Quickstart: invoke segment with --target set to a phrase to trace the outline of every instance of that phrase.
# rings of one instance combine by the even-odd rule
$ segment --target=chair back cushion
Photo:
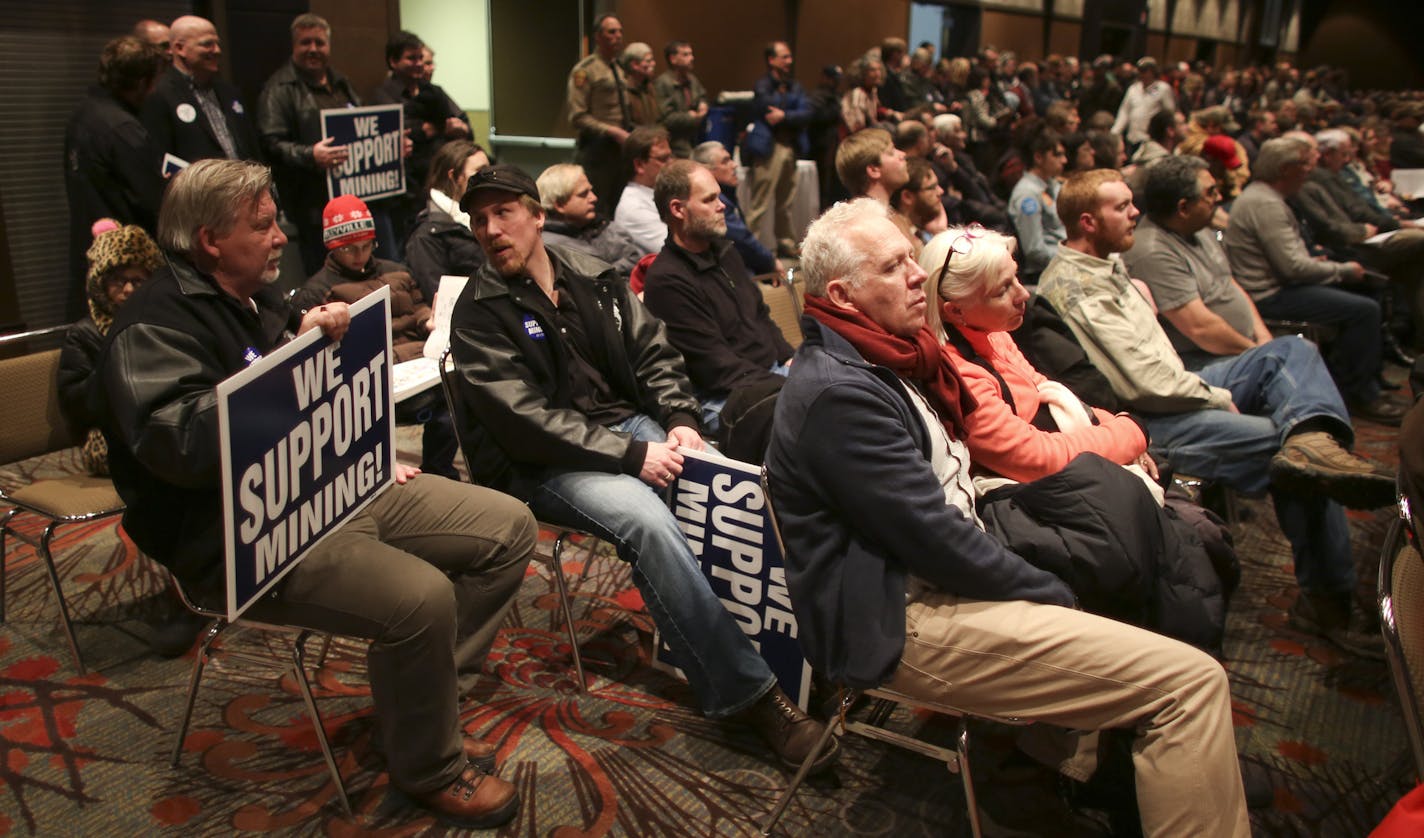
[[[7,464],[72,446],[76,443],[60,413],[56,378],[59,364],[60,350],[48,351],[0,360],[0,413],[0,463]]]
[[[784,281],[781,285],[773,286],[766,283],[758,283],[764,301],[770,310],[771,318],[781,331],[783,336],[793,349],[798,348],[803,341],[803,337],[799,321],[800,314],[798,310],[795,288]]]

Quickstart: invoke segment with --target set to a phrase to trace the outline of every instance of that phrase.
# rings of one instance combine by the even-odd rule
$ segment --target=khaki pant
[[[459,694],[473,686],[500,625],[511,604],[537,540],[537,526],[524,504],[498,492],[423,473],[405,484],[391,486],[311,552],[275,589],[247,612],[253,619],[369,638],[368,667],[377,720],[393,784],[414,795],[442,788],[460,774],[465,764],[458,716]]]
[[[1133,753],[1142,823],[1146,836],[1248,836],[1250,831],[1233,734],[1227,677],[1219,663],[1183,643],[1108,619],[1060,607],[1023,602],[983,602],[932,591],[918,595],[907,607],[906,643],[901,663],[888,687],[904,693],[991,715],[1019,717],[1079,730],[1124,728],[1136,731]]]
[[[746,222],[749,229],[761,240],[761,220],[769,211],[773,212],[774,241],[762,241],[774,254],[781,241],[795,241],[791,212],[796,190],[796,151],[789,145],[777,142],[768,158],[753,162],[749,167],[750,202],[746,212]]]

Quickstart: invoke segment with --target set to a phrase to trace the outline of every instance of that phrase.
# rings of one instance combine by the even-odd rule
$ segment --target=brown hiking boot
[[[482,829],[503,825],[513,819],[518,811],[520,800],[517,792],[511,783],[485,773],[472,763],[468,763],[459,777],[443,788],[418,796],[417,800],[436,814],[441,820],[460,827]]]
[[[1349,452],[1332,436],[1326,432],[1315,431],[1294,434],[1287,439],[1270,463],[1269,472],[1272,483],[1278,488],[1299,494],[1321,493],[1347,507],[1365,509],[1387,506],[1395,502],[1395,477],[1393,471],[1382,465]]]
[[[824,725],[803,712],[778,686],[774,686],[751,707],[739,714],[739,719],[757,731],[786,766],[799,767],[819,741],[824,731]],[[832,737],[824,752],[817,757],[811,768],[812,773],[824,770],[834,763],[839,753],[839,740]]]
[[[467,761],[474,765],[486,774],[494,774],[496,769],[496,753],[498,748],[496,744],[484,742],[469,736],[463,736],[462,741],[462,748]]]

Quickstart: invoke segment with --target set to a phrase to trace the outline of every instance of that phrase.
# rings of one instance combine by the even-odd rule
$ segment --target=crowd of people
[[[592,52],[570,70],[566,98],[577,154],[534,177],[479,147],[460,108],[431,80],[434,53],[413,33],[396,32],[385,51],[391,77],[363,100],[329,64],[331,26],[307,13],[291,23],[292,60],[271,75],[252,116],[218,72],[219,34],[204,18],[144,23],[104,47],[98,85],[77,110],[65,143],[73,247],[89,317],[74,328],[61,374],[66,415],[86,436],[86,462],[113,475],[132,539],[201,599],[223,594],[215,384],[302,331],[344,334],[350,302],[389,287],[396,359],[422,352],[442,275],[470,277],[452,312],[450,345],[464,426],[437,393],[404,413],[424,425],[422,461],[319,547],[255,609],[264,618],[370,638],[372,692],[393,783],[453,824],[491,827],[515,817],[519,795],[498,773],[492,744],[463,737],[456,721],[535,546],[535,518],[589,530],[616,547],[706,715],[748,723],[787,766],[806,760],[824,727],[790,700],[711,588],[661,493],[678,478],[686,452],[708,448],[768,466],[803,650],[818,674],[836,686],[893,688],[989,715],[1032,718],[1058,731],[1034,756],[1078,781],[1095,771],[1098,733],[1130,737],[1141,825],[1146,834],[1249,834],[1248,792],[1235,756],[1227,678],[1219,662],[1228,599],[1241,573],[1228,539],[1170,477],[1188,475],[1272,500],[1300,585],[1289,623],[1363,657],[1383,658],[1379,638],[1361,630],[1346,509],[1392,503],[1393,471],[1352,452],[1355,416],[1396,426],[1405,412],[1381,366],[1424,344],[1424,235],[1391,172],[1424,166],[1424,102],[1414,95],[1349,92],[1339,71],[1196,65],[1051,56],[1031,63],[987,47],[971,60],[890,38],[804,91],[788,43],[767,44],[746,130],[734,146],[707,138],[711,102],[685,40],[664,46],[666,68],[610,14],[594,21]],[[348,154],[320,131],[319,111],[365,102],[403,105],[408,193],[377,201],[327,196],[324,174]],[[796,351],[772,320],[758,283],[785,282],[794,264],[805,291],[804,344]],[[803,235],[791,224],[797,159],[820,164],[824,211]],[[309,279],[289,299],[272,288],[288,236],[294,228]],[[1274,319],[1330,329],[1328,347],[1272,331]],[[739,162],[747,169],[749,207],[739,205]],[[834,745],[814,760],[818,771],[837,760]],[[165,154],[185,164],[164,183]],[[458,438],[471,483],[459,481]]]

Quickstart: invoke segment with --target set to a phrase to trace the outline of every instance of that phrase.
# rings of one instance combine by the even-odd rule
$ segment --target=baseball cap
[[[460,208],[468,212],[473,197],[480,191],[499,191],[515,195],[524,195],[533,199],[536,203],[540,203],[540,195],[535,181],[525,172],[513,164],[503,163],[484,167],[470,177],[465,192],[460,201]]]

